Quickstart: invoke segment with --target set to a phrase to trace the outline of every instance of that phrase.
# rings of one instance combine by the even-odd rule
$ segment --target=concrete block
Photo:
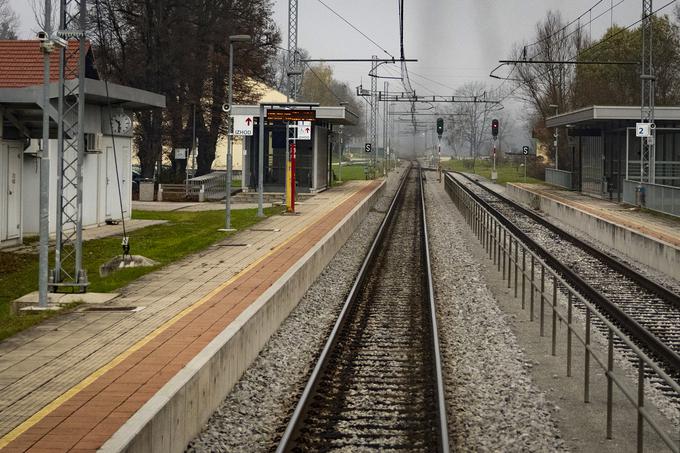
[[[139,201],[154,201],[154,184],[151,180],[147,182],[140,182],[139,197]]]

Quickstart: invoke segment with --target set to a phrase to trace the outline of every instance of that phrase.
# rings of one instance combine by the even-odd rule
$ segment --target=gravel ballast
[[[401,176],[393,172],[388,180],[386,189],[366,218],[309,289],[296,308],[267,343],[257,358],[211,418],[203,430],[187,447],[187,452],[214,452],[239,451],[256,452],[273,450],[281,436],[303,390],[310,373],[343,304],[375,233],[383,219]]]
[[[469,249],[468,236],[464,234],[467,226],[444,191],[441,184],[437,186],[435,174],[428,174],[429,180],[426,186],[427,212],[441,343],[449,421],[449,431],[452,447],[459,451],[566,451],[553,417],[555,405],[547,401],[545,394],[533,384],[528,371],[527,361],[509,325],[507,317],[498,306],[492,293],[485,281],[483,270]]]

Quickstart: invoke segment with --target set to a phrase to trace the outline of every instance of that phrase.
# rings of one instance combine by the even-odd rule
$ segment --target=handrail
[[[644,421],[650,426],[673,452],[680,452],[680,446],[674,438],[661,428],[644,405],[645,369],[652,371],[674,391],[680,395],[680,385],[660,367],[592,303],[576,289],[574,284],[559,271],[554,269],[535,243],[531,246],[524,242],[526,235],[502,221],[504,217],[454,178],[449,172],[445,176],[445,189],[485,248],[498,264],[499,272],[503,261],[503,278],[505,279],[505,264],[507,258],[508,266],[507,279],[509,288],[512,281],[512,265],[515,269],[515,298],[518,294],[518,272],[522,274],[522,308],[525,308],[525,281],[530,281],[530,315],[533,322],[534,310],[534,292],[538,291],[540,295],[541,336],[543,336],[544,306],[551,296],[546,296],[545,274],[552,283],[552,304],[548,304],[552,312],[552,354],[556,355],[555,349],[557,319],[564,321],[567,327],[567,376],[571,376],[571,344],[573,336],[585,347],[584,401],[589,402],[590,356],[604,370],[607,378],[607,439],[612,437],[613,388],[615,384],[635,407],[638,414],[637,435],[637,450],[642,453],[644,444]],[[638,358],[637,392],[631,392],[624,381],[613,372],[613,353],[615,336],[629,348]],[[608,359],[601,358],[591,345],[590,336],[594,316],[608,331]],[[586,327],[585,338],[578,334],[572,320],[574,302],[582,304],[586,314]],[[557,304],[558,287],[562,288],[568,298],[568,307],[566,317]],[[535,266],[540,266],[540,285],[535,277]],[[527,255],[531,260],[530,278],[527,271],[526,259]],[[519,260],[519,247],[522,252],[521,266]],[[513,259],[513,243],[515,255]]]

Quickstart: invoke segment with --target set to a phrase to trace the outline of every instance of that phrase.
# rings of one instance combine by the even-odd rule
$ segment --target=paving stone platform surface
[[[378,181],[371,182],[355,181],[325,192],[300,205],[298,216],[274,216],[199,253],[143,277],[119,291],[121,295],[105,305],[109,307],[121,307],[121,311],[78,311],[57,317],[0,342],[0,447],[5,451],[95,451],[133,414],[227,326],[379,185]]]

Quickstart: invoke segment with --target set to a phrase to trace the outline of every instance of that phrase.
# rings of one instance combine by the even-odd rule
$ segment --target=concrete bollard
[[[158,192],[157,201],[163,201],[163,193],[162,184],[159,184]]]
[[[205,200],[205,188],[202,184],[199,192],[198,201],[200,202],[204,202]]]

